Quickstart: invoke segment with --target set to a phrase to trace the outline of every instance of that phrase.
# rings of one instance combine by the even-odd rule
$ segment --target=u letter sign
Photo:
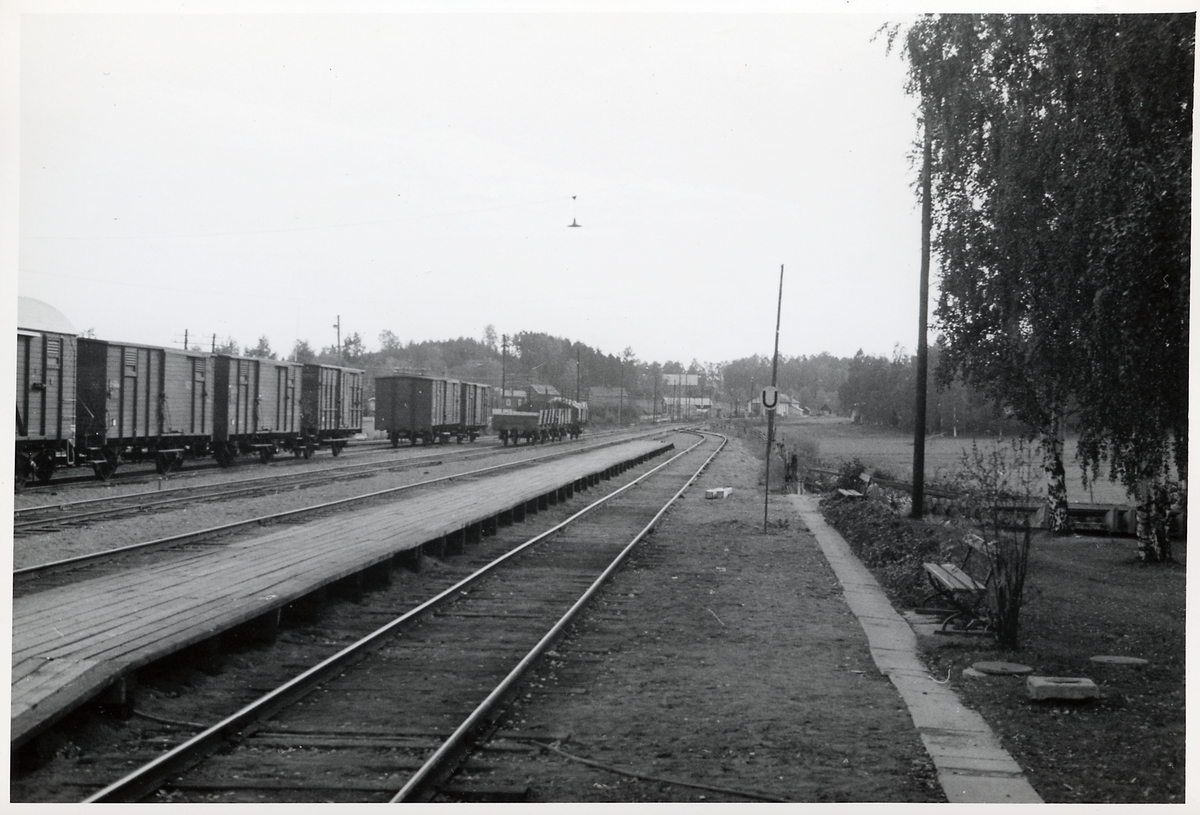
[[[778,391],[776,387],[772,386],[765,386],[761,393],[761,400],[765,409],[770,410],[774,410],[778,403]]]

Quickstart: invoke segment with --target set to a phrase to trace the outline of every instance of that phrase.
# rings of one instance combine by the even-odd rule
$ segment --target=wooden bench
[[[992,563],[988,545],[981,537],[971,534],[966,539],[967,550],[960,564],[923,562],[923,567],[934,590],[922,603],[923,607],[940,600],[948,607],[936,611],[949,612],[942,622],[941,633],[966,633],[977,634],[990,633],[990,625],[986,603],[988,588],[992,575]],[[981,582],[968,571],[973,556],[983,557],[987,565],[986,575]]]
[[[862,483],[861,490],[845,489],[838,488],[838,492],[844,497],[858,499],[864,498],[873,480],[873,472],[865,470],[859,474],[859,479]]]
[[[1117,506],[1087,505],[1074,505],[1068,507],[1068,515],[1075,531],[1111,534],[1117,530]]]

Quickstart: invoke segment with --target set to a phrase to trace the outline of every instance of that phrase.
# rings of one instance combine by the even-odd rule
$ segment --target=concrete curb
[[[977,713],[964,707],[953,690],[930,677],[917,655],[917,638],[912,628],[893,608],[873,576],[852,553],[844,539],[823,521],[815,496],[793,494],[789,499],[816,540],[843,587],[846,601],[866,632],[872,656],[881,673],[887,675],[903,697],[920,736],[935,765],[942,786],[950,803],[1044,803],[1014,760],[1001,745],[993,731]]]

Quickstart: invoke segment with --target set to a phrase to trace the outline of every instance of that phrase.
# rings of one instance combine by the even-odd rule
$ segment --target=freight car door
[[[258,429],[256,404],[257,398],[257,388],[253,386],[252,379],[256,379],[252,374],[252,360],[242,359],[237,359],[236,400],[237,409],[235,419],[235,432],[239,435],[251,434]]]
[[[33,343],[33,336],[19,333],[17,337],[17,355],[16,359],[17,381],[16,404],[17,410],[17,437],[27,436],[30,432],[28,424],[29,408],[31,397],[31,382],[29,361],[30,349]]]
[[[128,439],[134,437],[139,426],[137,411],[139,403],[138,395],[139,369],[145,369],[144,360],[139,359],[139,348],[125,346],[112,346],[114,352],[118,357],[120,383],[117,398],[117,438]]]
[[[190,432],[194,434],[207,435],[208,431],[208,425],[211,421],[210,413],[207,409],[207,379],[208,357],[189,357],[190,371],[189,408]]]

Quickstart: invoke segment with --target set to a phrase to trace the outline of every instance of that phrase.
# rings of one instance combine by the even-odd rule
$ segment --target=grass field
[[[820,459],[832,469],[843,463],[857,458],[869,467],[906,482],[912,479],[913,434],[854,424],[844,417],[790,417],[777,422],[776,432],[790,448],[808,438],[818,445]],[[925,475],[927,484],[948,475],[960,466],[964,452],[969,451],[974,440],[985,452],[998,442],[993,436],[980,438],[940,436],[925,439]],[[1079,465],[1075,462],[1075,439],[1068,438],[1065,445],[1068,497],[1074,503],[1125,504],[1129,501],[1123,488],[1104,477],[1087,491],[1081,486]]]

